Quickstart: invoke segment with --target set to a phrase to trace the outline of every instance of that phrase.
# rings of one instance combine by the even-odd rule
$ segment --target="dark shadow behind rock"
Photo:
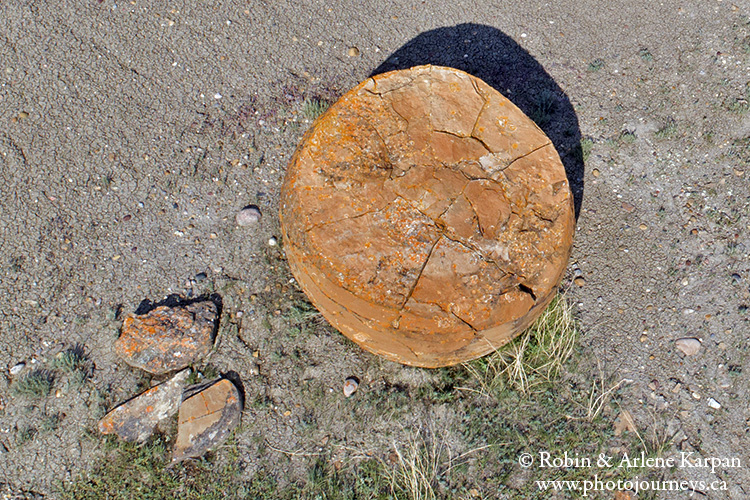
[[[481,79],[507,97],[528,116],[534,119],[552,141],[564,164],[574,198],[576,219],[579,214],[582,201],[584,184],[584,167],[581,146],[581,135],[576,113],[566,94],[535,59],[512,39],[493,27],[477,24],[468,23],[450,27],[439,28],[420,34],[395,52],[372,72],[371,76],[390,71],[428,64],[452,67],[466,72]]]

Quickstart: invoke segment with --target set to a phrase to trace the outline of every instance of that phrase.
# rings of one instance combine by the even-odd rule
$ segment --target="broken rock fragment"
[[[162,374],[182,369],[207,355],[211,351],[217,318],[217,307],[213,301],[203,301],[176,307],[160,306],[143,315],[129,315],[124,321],[121,335],[115,343],[115,350],[128,364],[154,374]]]
[[[185,459],[198,457],[213,449],[224,441],[232,430],[239,424],[242,408],[240,395],[236,386],[230,380],[223,379],[183,401],[180,407],[178,417],[178,431],[173,453],[173,462],[177,462]]]
[[[182,393],[190,370],[182,370],[168,381],[153,387],[115,408],[102,418],[98,425],[101,434],[115,434],[122,439],[131,442],[145,442],[152,434],[157,425],[165,419],[177,413],[182,397]]]
[[[555,294],[570,255],[575,222],[573,199],[564,168],[553,145],[539,127],[504,96],[484,82],[464,72],[445,67],[423,66],[373,76],[346,94],[315,122],[289,164],[281,198],[281,222],[284,250],[296,279],[314,304],[332,325],[369,351],[402,363],[426,367],[447,366],[487,354],[517,336],[542,312]]]

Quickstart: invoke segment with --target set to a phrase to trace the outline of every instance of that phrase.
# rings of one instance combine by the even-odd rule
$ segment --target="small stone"
[[[217,320],[217,308],[213,301],[203,301],[181,306],[170,307],[161,306],[143,315],[130,315],[126,317],[123,324],[122,333],[115,343],[115,352],[131,366],[142,369],[154,374],[162,374],[182,369],[207,355],[211,351]]]
[[[257,363],[252,363],[249,368],[248,371],[250,375],[255,376],[259,375],[260,372],[259,367]]]
[[[350,397],[357,391],[359,383],[355,377],[350,377],[345,380],[343,387],[343,393],[347,398]]]
[[[57,398],[61,398],[64,395],[62,389],[57,389],[55,393],[55,397]]]
[[[629,213],[633,212],[635,208],[635,206],[631,204],[623,201],[621,205],[624,210]]]
[[[275,247],[278,243],[278,241],[276,237],[271,237],[268,241],[268,245],[272,247]]]
[[[647,225],[642,223],[642,224],[639,225],[639,229],[644,230],[644,231],[648,229],[648,226]]]
[[[742,279],[741,275],[737,273],[733,273],[731,276],[733,284],[734,283],[738,283],[742,281]]]
[[[744,176],[744,171],[736,168],[734,168],[733,171],[735,175],[736,176],[740,177]]]
[[[19,374],[25,368],[26,364],[25,362],[20,362],[15,365],[9,369],[10,376],[14,376]]]
[[[600,171],[597,169],[593,169],[592,171],[592,175],[595,177],[599,177],[600,175]]]
[[[707,403],[710,408],[717,409],[717,410],[721,408],[721,404],[713,398],[709,398],[707,402]]]
[[[194,279],[196,283],[197,282],[201,282],[203,281],[207,278],[207,274],[202,272],[197,274],[196,274]]]
[[[348,56],[351,57],[355,57],[359,56],[360,52],[358,48],[356,47],[350,47],[347,52]]]
[[[257,224],[261,219],[262,215],[260,210],[257,206],[251,205],[244,208],[239,212],[237,214],[235,218],[237,225],[244,227],[251,226]]]
[[[177,462],[189,458],[199,457],[222,443],[240,422],[242,408],[239,391],[233,383],[227,379],[223,379],[183,401],[179,408],[177,436],[175,442],[172,461]]]
[[[682,384],[679,382],[678,381],[672,389],[671,392],[676,394],[677,393],[681,390]]]
[[[131,442],[145,442],[152,434],[159,422],[175,414],[180,406],[182,395],[190,370],[183,370],[166,382],[153,387],[117,407],[111,411],[100,420],[98,427],[102,434],[115,434],[122,439]]]
[[[698,339],[694,338],[682,338],[675,341],[676,348],[682,352],[687,356],[692,356],[698,353],[701,347],[701,343]]]
[[[574,279],[574,283],[578,286],[581,287],[585,285],[585,280],[583,277],[579,276]]]

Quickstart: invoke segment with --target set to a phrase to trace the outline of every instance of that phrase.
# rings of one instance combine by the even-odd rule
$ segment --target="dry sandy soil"
[[[133,312],[144,299],[158,301],[168,295],[220,294],[223,304],[222,329],[210,361],[221,373],[235,372],[243,382],[247,403],[242,432],[284,450],[304,450],[311,443],[338,443],[342,460],[390,441],[396,429],[416,428],[428,419],[448,430],[459,417],[449,403],[422,401],[415,412],[378,413],[379,400],[398,386],[408,392],[435,383],[435,372],[407,368],[374,358],[329,329],[291,334],[287,312],[298,297],[280,247],[267,245],[278,234],[278,195],[287,162],[307,126],[304,106],[312,99],[332,100],[373,73],[427,63],[453,66],[481,77],[538,120],[562,155],[578,202],[577,234],[566,285],[582,276],[568,293],[580,322],[581,372],[613,384],[621,380],[617,404],[631,413],[641,436],[661,438],[667,452],[739,460],[742,467],[677,468],[670,473],[682,480],[726,481],[727,491],[695,493],[699,498],[750,498],[749,406],[750,228],[750,4],[745,0],[679,1],[389,1],[161,2],[90,0],[78,2],[1,2],[0,7],[0,381],[0,481],[8,492],[33,492],[54,497],[57,486],[91,468],[99,454],[97,437],[88,435],[103,410],[131,396],[150,382],[115,357],[111,349],[124,313]],[[75,391],[58,372],[51,396],[35,401],[13,394],[10,368],[23,361],[27,370],[49,366],[57,353],[80,343],[92,365],[88,381]],[[304,456],[281,460],[272,453],[267,472],[304,481]],[[513,490],[484,486],[485,478],[470,467],[465,473],[484,497],[514,498]],[[238,209],[254,203],[264,212],[260,225],[240,228],[233,220]],[[338,395],[344,377],[360,377],[360,407]],[[248,444],[242,471],[246,478],[258,472],[258,449]],[[685,337],[700,339],[700,352],[688,357],[676,349],[675,340]],[[451,436],[458,451],[474,445]]]

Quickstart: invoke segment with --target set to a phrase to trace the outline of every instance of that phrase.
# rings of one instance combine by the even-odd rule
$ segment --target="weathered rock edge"
[[[373,76],[346,94],[312,125],[290,162],[282,192],[280,218],[286,253],[292,272],[313,303],[334,326],[367,350],[401,363],[426,367],[446,366],[482,356],[510,341],[538,317],[554,295],[569,259],[575,222],[573,200],[562,163],[547,136],[509,100],[477,78],[452,68],[424,66]]]

